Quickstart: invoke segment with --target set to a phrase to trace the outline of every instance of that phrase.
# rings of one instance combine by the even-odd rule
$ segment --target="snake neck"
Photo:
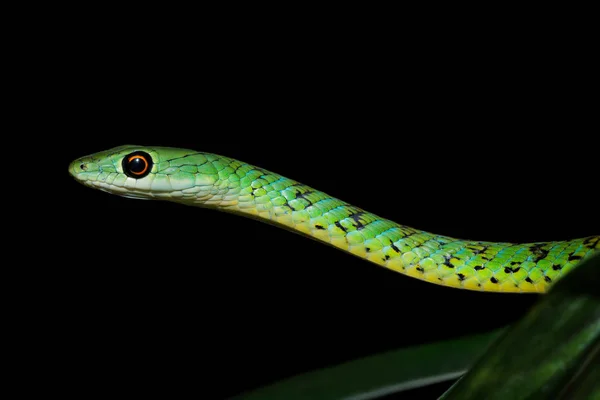
[[[521,244],[468,241],[422,231],[385,219],[286,177],[232,159],[222,158],[220,162],[226,161],[235,172],[197,193],[193,204],[257,219],[309,237],[394,271],[435,284],[471,290],[501,292],[544,292],[557,280],[600,247],[600,236],[564,241]]]

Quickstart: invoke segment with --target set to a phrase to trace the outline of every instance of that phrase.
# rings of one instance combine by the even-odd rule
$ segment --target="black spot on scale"
[[[313,202],[305,196],[309,196],[307,195],[314,193],[314,190],[307,190],[307,191],[303,193],[297,192],[296,195],[296,199],[300,199],[304,200],[307,204],[305,205],[305,209],[306,208],[313,205]]]
[[[424,273],[424,268],[422,267],[416,267],[416,270],[420,272]]]
[[[537,245],[532,245],[530,248],[534,255],[534,257],[532,261],[537,262],[543,259],[548,255],[549,251],[541,248],[545,244],[541,244]]]
[[[553,270],[556,271],[557,271],[562,269],[562,266],[558,264],[554,264],[552,267]]]
[[[324,230],[326,229],[322,226],[317,224],[316,226],[315,224],[315,228],[319,230]]]
[[[446,254],[444,256],[444,260],[443,264],[449,268],[454,268],[454,265],[450,262],[453,257],[452,255]]]
[[[400,253],[400,249],[399,251],[398,247],[396,247],[394,243],[391,243],[391,247],[396,253]]]
[[[366,249],[366,252],[370,252],[371,249],[368,247],[364,248]]]
[[[504,272],[508,274],[509,273],[515,273],[519,271],[521,267],[512,268],[508,267],[505,267]]]
[[[473,268],[477,271],[479,271],[485,269],[485,267],[483,266],[476,266]]]
[[[489,247],[489,245],[486,245],[479,249],[473,246],[467,246],[465,247],[473,252],[473,255],[477,255],[481,253],[484,253]]]
[[[527,277],[525,280],[526,282],[534,284],[533,283],[533,281],[529,278],[531,277]]]
[[[347,229],[341,225],[341,224],[338,220],[337,222],[336,220],[335,225],[344,232],[346,233],[347,231]]]
[[[499,283],[498,282],[498,281],[495,277],[491,277],[490,279],[490,283],[491,282],[495,284]]]
[[[457,276],[459,280],[460,281],[466,280],[465,279],[465,275],[461,273],[458,273]]]
[[[356,224],[353,224],[357,230],[360,230],[364,228],[366,226],[360,221],[360,217],[366,212],[362,211],[360,211],[349,215],[348,217],[352,218],[355,223]]]
[[[570,257],[569,255],[568,261],[576,261],[582,259],[582,256],[576,255],[571,255]]]
[[[544,280],[549,283],[553,282],[552,281],[550,277],[546,276],[544,276]]]
[[[390,256],[389,255],[385,255],[385,260],[389,260],[390,258]]]

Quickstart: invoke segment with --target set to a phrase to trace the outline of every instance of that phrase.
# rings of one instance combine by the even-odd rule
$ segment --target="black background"
[[[56,94],[49,122],[65,133],[57,175],[68,203],[59,216],[66,236],[56,255],[63,265],[54,299],[53,329],[59,333],[58,354],[69,366],[68,375],[88,388],[104,389],[123,382],[132,393],[140,387],[167,393],[213,391],[218,399],[298,373],[401,347],[501,327],[521,317],[538,296],[477,293],[428,284],[379,267],[329,247],[260,222],[213,211],[161,202],[124,199],[81,186],[67,175],[67,164],[77,157],[122,144],[175,146],[227,155],[287,176],[389,219],[432,232],[469,239],[519,242],[569,239],[598,233],[597,196],[591,193],[598,180],[597,147],[590,142],[597,129],[591,107],[582,94],[585,74],[546,61],[556,59],[550,54],[528,55],[504,49],[500,41],[492,46],[462,45],[435,38],[379,46],[356,37],[308,37],[301,33],[279,38],[268,32],[219,33],[217,40],[204,31],[111,33],[111,29],[99,24],[98,29],[56,41],[48,81]]]

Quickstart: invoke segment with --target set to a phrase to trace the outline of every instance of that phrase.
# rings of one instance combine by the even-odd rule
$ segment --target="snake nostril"
[[[87,170],[87,166],[86,165],[82,163],[80,166],[80,169],[84,171]]]

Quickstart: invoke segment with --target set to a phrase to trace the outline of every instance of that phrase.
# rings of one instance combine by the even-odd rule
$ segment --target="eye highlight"
[[[142,178],[148,175],[152,167],[152,157],[148,153],[139,151],[128,154],[124,157],[122,163],[124,173],[128,176],[133,178],[138,179]]]

